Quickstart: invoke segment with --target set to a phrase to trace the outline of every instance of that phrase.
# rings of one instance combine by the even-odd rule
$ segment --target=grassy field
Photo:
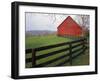
[[[59,43],[68,42],[66,41],[70,41],[73,40],[69,38],[59,37],[56,35],[46,35],[42,36],[30,36],[26,37],[25,42],[26,48],[35,48],[43,46],[51,45]]]
[[[44,36],[30,36],[26,37],[25,41],[26,49],[31,48],[36,48],[44,46],[52,45],[65,42],[72,41],[73,39],[63,37],[59,37],[55,35],[46,35]],[[67,53],[69,53],[69,51],[64,51],[64,52],[53,55],[48,57],[37,60],[36,59],[36,64],[39,64],[44,63],[48,61],[52,60],[66,54]],[[85,57],[79,56],[81,57],[77,57],[79,58],[75,60],[74,58],[74,62],[73,65],[88,65],[89,63],[89,54],[88,52],[85,56],[83,55]],[[41,54],[46,54],[50,52],[51,52],[65,48],[68,48],[68,45],[63,46],[50,49],[37,52],[36,51],[36,56],[43,55]],[[60,60],[56,61],[53,63],[46,65],[47,67],[50,66],[54,66],[66,60],[67,58],[66,57]],[[30,53],[26,55],[26,58],[31,58],[32,56],[32,54]],[[32,62],[28,63],[26,65],[27,68],[32,66]],[[66,66],[70,64],[68,63],[67,63],[63,65],[65,65]],[[74,50],[77,49],[76,47]],[[88,58],[87,59],[87,60],[84,59]],[[78,48],[80,48],[79,46]]]

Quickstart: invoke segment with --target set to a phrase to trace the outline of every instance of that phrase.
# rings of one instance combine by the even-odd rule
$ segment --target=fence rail
[[[67,57],[69,58],[64,61],[54,66],[59,66],[63,65],[68,62],[69,62],[71,66],[73,62],[73,59],[82,54],[84,54],[85,50],[87,49],[86,44],[86,39],[85,38],[83,39],[75,40],[70,42],[66,42],[58,44],[46,46],[41,47],[32,49],[26,49],[26,54],[27,54],[31,53],[32,55],[32,57],[31,58],[27,58],[26,61],[27,62],[25,63],[32,62],[32,67],[43,67],[49,64],[64,58],[64,57],[68,58]],[[53,55],[57,55],[58,53],[67,52],[65,51],[69,51],[69,52],[61,56],[51,60],[45,62],[40,64],[36,64],[36,61],[41,59],[46,58]],[[65,45],[69,45],[65,48],[59,49],[55,51],[51,51],[51,52],[45,54],[41,54],[37,56],[36,54],[37,52],[46,50],[59,47],[63,46],[67,46]],[[77,49],[74,49],[78,47],[81,47]],[[78,52],[80,53],[77,53]],[[78,54],[75,54],[76,53]]]

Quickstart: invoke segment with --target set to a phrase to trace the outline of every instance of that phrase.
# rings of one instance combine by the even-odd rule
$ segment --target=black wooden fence
[[[67,57],[70,59],[67,59],[63,62],[59,64],[55,65],[58,66],[62,66],[66,63],[69,62],[71,66],[73,62],[73,59],[81,55],[82,53],[83,55],[87,47],[86,46],[86,39],[85,38],[83,39],[75,40],[70,42],[66,42],[58,44],[46,46],[41,47],[32,49],[26,49],[26,54],[32,53],[30,54],[32,54],[32,57],[31,58],[27,58],[26,61],[26,63],[31,62],[32,62],[32,68],[35,67],[45,67],[47,64],[52,63],[56,61],[65,58],[63,57]],[[70,52],[65,54],[67,55],[63,55],[59,57],[54,59],[40,64],[36,64],[36,60],[37,60],[51,56],[59,53],[64,52],[64,51],[68,51]],[[50,52],[51,53],[44,54],[37,56],[36,57],[36,52],[45,50],[54,48],[62,46],[64,46],[67,45],[69,46],[66,48],[65,48],[58,50]],[[77,49],[73,51],[73,49],[78,47],[81,46],[83,47]],[[72,45],[76,43],[79,43],[75,45]],[[75,54],[77,52],[79,53]],[[81,51],[79,52],[77,51]]]

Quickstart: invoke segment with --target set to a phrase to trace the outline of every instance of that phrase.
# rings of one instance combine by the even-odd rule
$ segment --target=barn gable
[[[57,34],[61,36],[81,36],[83,33],[82,27],[81,27],[69,16],[58,26],[57,30],[58,28]]]

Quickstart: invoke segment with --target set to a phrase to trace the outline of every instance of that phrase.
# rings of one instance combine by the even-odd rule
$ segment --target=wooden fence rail
[[[63,62],[56,65],[57,66],[61,66],[68,62],[69,62],[71,66],[73,62],[73,59],[82,54],[84,54],[84,53],[86,49],[87,48],[85,44],[86,44],[86,39],[85,38],[83,39],[75,40],[70,42],[66,42],[58,44],[46,46],[41,47],[32,49],[26,49],[26,54],[27,54],[31,53],[32,55],[32,57],[31,58],[27,58],[26,61],[26,63],[31,62],[32,62],[32,68],[35,67],[43,67],[47,65],[48,64],[52,63],[56,61],[65,58],[63,57],[67,57],[70,59],[67,59]],[[36,64],[36,60],[38,60],[49,57],[50,56],[55,55],[62,52],[65,52],[68,51],[70,52],[65,54],[67,55],[63,55],[54,59],[40,64]],[[36,56],[36,52],[50,49],[63,46],[65,46],[68,45],[68,47],[66,48],[60,49],[59,51],[59,49],[55,51],[50,52],[45,54],[41,54],[38,56]],[[75,50],[72,50],[78,47],[81,47]],[[72,45],[75,44],[77,45]],[[79,44],[76,44],[77,43]],[[76,53],[78,54],[75,54]]]

